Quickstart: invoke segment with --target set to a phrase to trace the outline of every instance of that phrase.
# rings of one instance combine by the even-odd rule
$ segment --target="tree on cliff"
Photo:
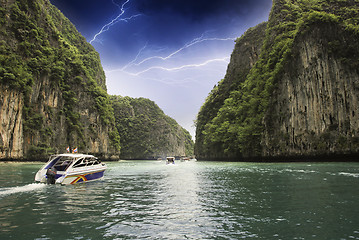
[[[2,97],[0,104],[0,111],[2,116],[7,118],[8,124],[0,126],[0,137],[2,144],[0,151],[0,158],[42,158],[52,153],[64,151],[68,145],[77,146],[83,152],[89,152],[106,157],[118,153],[120,148],[118,131],[114,126],[114,115],[106,90],[105,77],[98,54],[94,49],[62,13],[47,0],[18,1],[1,1],[0,14],[0,89]],[[16,108],[11,104],[17,102]]]
[[[357,110],[359,96],[357,88],[359,44],[357,40],[359,33],[359,8],[357,1],[323,0],[310,1],[302,0],[295,1],[275,0],[265,31],[260,31],[258,27],[250,30],[238,40],[225,78],[212,91],[198,114],[195,153],[198,158],[229,159],[239,159],[255,157],[308,156],[327,154],[346,154],[357,153],[359,145],[359,131],[358,127],[359,117]],[[254,58],[256,63],[248,70],[243,68],[238,62],[252,62]],[[250,54],[237,51],[246,44],[253,47]],[[258,34],[263,40],[260,51],[255,52]],[[245,74],[230,74],[233,68],[241,68]],[[246,41],[246,37],[252,39],[253,43]],[[313,54],[306,57],[305,52],[309,52]]]
[[[164,114],[164,112],[151,100],[143,98],[136,98],[115,96],[111,96],[111,100],[114,108],[117,129],[121,136],[121,145],[122,147],[121,158],[128,159],[152,159],[160,157],[173,156],[193,156],[193,146],[194,144],[188,131],[181,127],[175,120]]]

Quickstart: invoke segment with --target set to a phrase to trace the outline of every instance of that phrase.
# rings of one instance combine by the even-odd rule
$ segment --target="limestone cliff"
[[[119,153],[119,136],[114,125],[114,117],[109,98],[106,91],[105,78],[98,55],[91,45],[81,36],[67,18],[47,0],[18,1],[6,0],[0,0],[0,122],[0,158],[14,159],[29,158],[42,159],[53,153],[62,152],[69,146],[73,148],[78,147],[80,152],[91,153],[107,158]]]
[[[118,131],[121,136],[121,145],[122,149],[121,154],[121,159],[156,159],[160,157],[164,158],[167,156],[193,156],[193,146],[194,144],[188,131],[182,128],[175,120],[164,114],[164,112],[151,100],[143,98],[136,98],[115,96],[111,96],[116,120],[116,124]]]
[[[226,75],[224,79],[217,84],[211,92],[202,106],[198,114],[196,123],[196,137],[195,148],[196,156],[207,159],[218,158],[223,158],[223,150],[222,145],[216,143],[212,144],[207,138],[205,129],[216,116],[219,110],[223,107],[225,100],[229,98],[231,92],[239,88],[240,84],[244,82],[250,70],[258,60],[265,35],[266,23],[262,23],[255,27],[248,29],[244,35],[236,40],[235,47],[231,56],[230,62],[228,66]],[[235,153],[230,153],[231,155]]]
[[[196,156],[200,159],[231,159],[235,160],[265,157],[302,157],[343,154],[357,154],[359,147],[359,116],[358,112],[359,96],[358,86],[359,76],[359,45],[357,40],[359,36],[359,1],[351,0],[346,1],[334,0],[327,1],[321,0],[312,1],[298,0],[274,0],[272,9],[263,38],[259,57],[244,79],[227,73],[226,78],[233,78],[228,89],[232,88],[229,94],[223,94],[227,97],[219,103],[220,108],[206,120],[201,120],[206,113],[202,112],[211,101],[216,101],[214,96],[221,95],[216,87],[207,99],[199,114],[196,138],[201,139],[196,146]],[[249,55],[242,52],[236,53],[236,48],[233,53],[244,62],[253,62]],[[257,40],[250,36],[250,31],[241,38],[252,38],[249,45],[257,46]],[[242,69],[241,64],[234,64],[233,55],[228,70],[235,68]],[[259,52],[254,49],[252,56]]]
[[[359,68],[359,53],[358,34],[350,30],[346,30],[344,26],[335,22],[325,22],[316,20],[308,25],[309,30],[304,30],[295,37],[293,44],[292,53],[284,66],[285,70],[272,96],[271,103],[264,119],[265,129],[263,141],[264,156],[279,156],[284,154],[293,156],[310,155],[326,155],[332,153],[338,154],[347,153],[356,153],[359,149]]]

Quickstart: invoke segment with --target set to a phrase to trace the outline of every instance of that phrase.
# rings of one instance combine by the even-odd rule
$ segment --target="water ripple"
[[[18,187],[11,186],[15,180],[0,177],[0,204],[0,239],[238,239],[242,238],[261,239],[340,239],[359,238],[359,228],[357,204],[359,195],[354,192],[359,186],[358,179],[359,165],[354,163],[350,165],[326,164],[268,164],[246,163],[214,163],[193,162],[185,164],[178,163],[175,167],[166,166],[163,162],[141,161],[125,161],[110,164],[104,180],[90,183],[71,186],[45,185],[41,188],[36,185],[24,183]],[[30,168],[29,174],[21,178],[33,178],[34,169]],[[24,191],[18,191],[24,186]]]

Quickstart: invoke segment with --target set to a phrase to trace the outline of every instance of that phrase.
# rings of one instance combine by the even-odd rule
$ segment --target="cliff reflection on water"
[[[70,186],[48,185],[34,185],[33,177],[40,164],[0,164],[0,239],[237,239],[242,238],[265,239],[359,239],[359,225],[357,204],[359,200],[358,188],[359,184],[359,163],[285,163],[279,164],[247,163],[193,162],[178,162],[174,165],[167,165],[163,162],[149,161],[122,161],[108,163],[109,168],[103,181]]]

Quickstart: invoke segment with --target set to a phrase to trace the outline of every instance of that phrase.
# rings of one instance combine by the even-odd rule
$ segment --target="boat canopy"
[[[97,158],[91,155],[77,154],[61,154],[59,155],[55,155],[51,156],[45,168],[46,169],[53,167],[58,171],[65,171],[67,170],[69,166],[73,165],[74,168],[89,166],[100,164],[101,164],[101,161]]]

